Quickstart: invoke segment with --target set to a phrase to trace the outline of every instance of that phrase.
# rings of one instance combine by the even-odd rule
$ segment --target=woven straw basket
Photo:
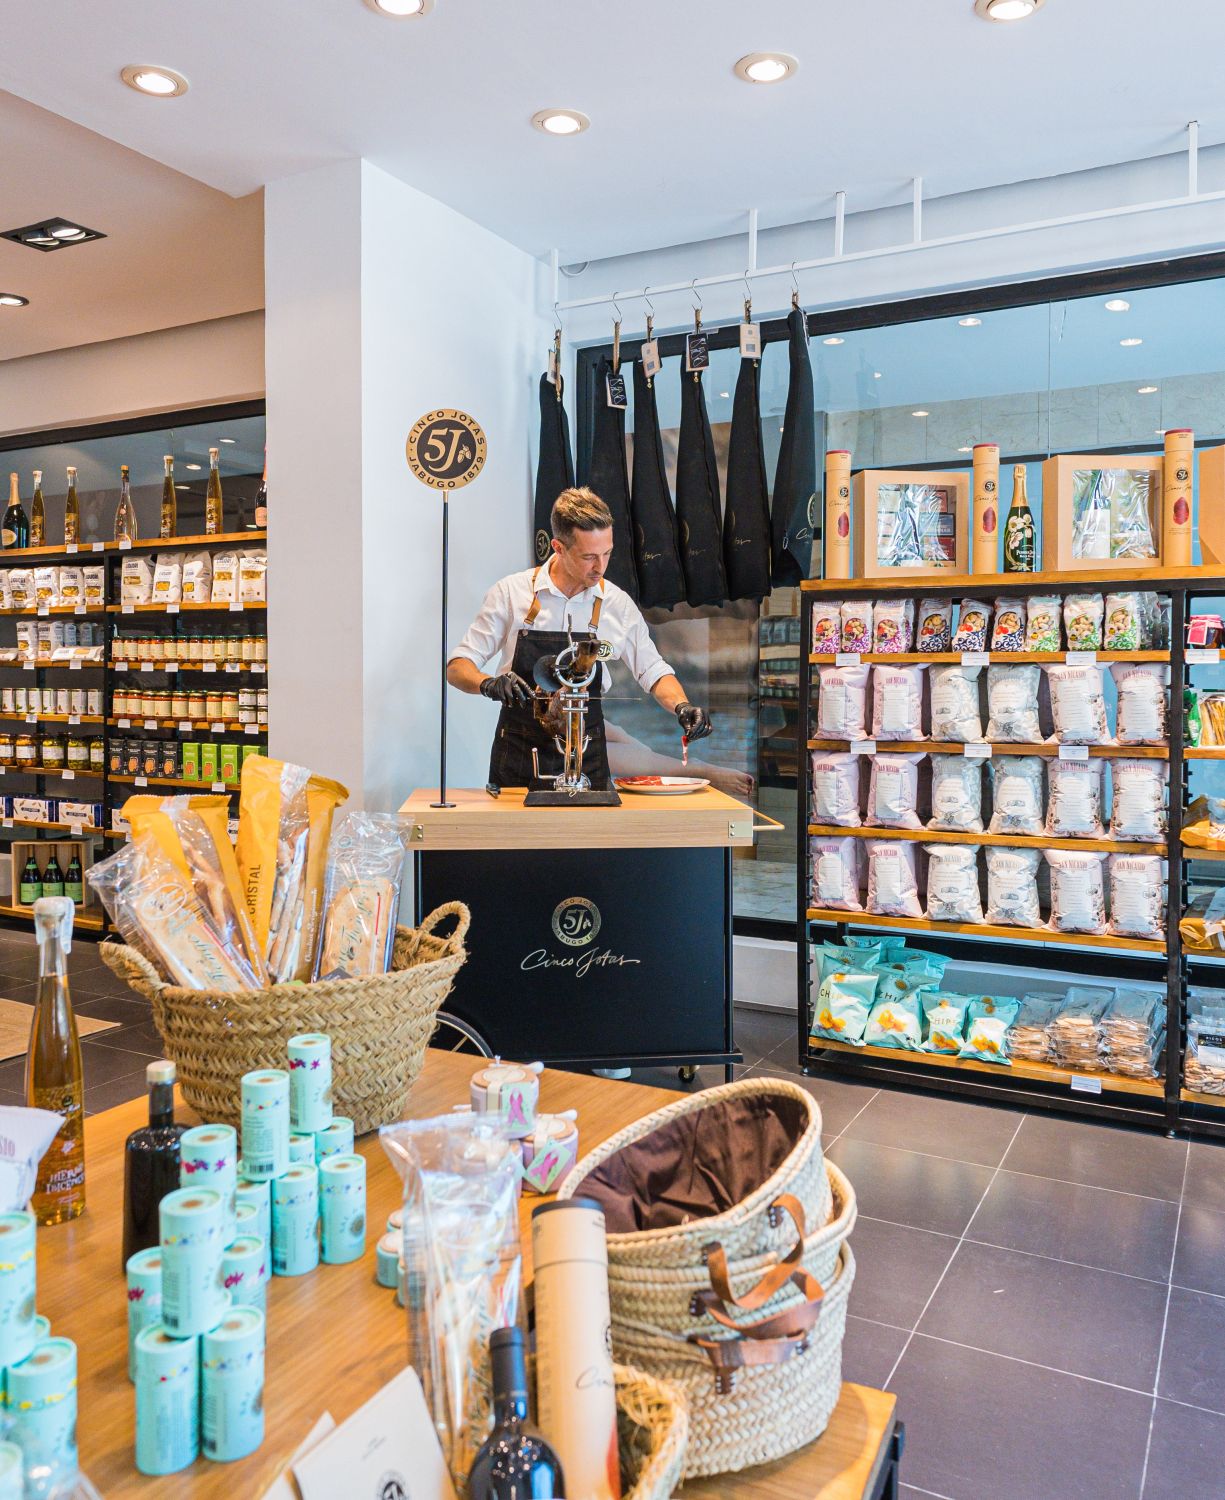
[[[438,1013],[466,956],[463,940],[470,924],[469,908],[458,902],[437,907],[416,929],[397,928],[391,971],[382,975],[309,984],[277,984],[266,990],[230,993],[195,991],[164,983],[151,964],[132,947],[109,941],[101,945],[102,956],[112,970],[149,1001],[168,1056],[175,1062],[184,1098],[203,1120],[240,1125],[241,1076],[256,1069],[285,1066],[288,1038],[304,1032],[324,1032],[333,1040],[333,1101],[337,1114],[351,1118],[358,1135],[402,1117],[410,1089],[421,1068]],[[450,937],[438,937],[434,929],[449,916],[457,920]]]
[[[615,1365],[619,1459],[623,1483],[623,1500],[669,1500],[681,1479],[684,1467],[688,1430],[688,1413],[684,1398],[676,1389],[642,1371],[623,1365]]]

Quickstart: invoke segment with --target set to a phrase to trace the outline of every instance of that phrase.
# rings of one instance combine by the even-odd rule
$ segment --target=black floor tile
[[[134,1099],[143,1098],[146,1092],[145,1074],[142,1067],[140,1071],[116,1078],[105,1084],[87,1087],[85,1101],[86,1115],[93,1115]]]
[[[821,1111],[823,1139],[827,1145],[845,1130],[847,1126],[873,1097],[877,1091],[873,1086],[828,1077],[812,1078],[802,1076],[798,1072],[780,1066],[777,1054],[757,1065],[753,1072],[785,1077],[805,1088],[817,1101]]]
[[[1225,1297],[1225,1213],[1183,1202],[1172,1279],[1177,1285]]]
[[[992,1167],[997,1167],[1017,1129],[1021,1114],[1017,1111],[926,1094],[882,1090],[847,1129],[848,1137]]]
[[[142,1023],[151,1020],[152,1008],[147,1001],[134,995],[127,997],[109,997],[87,996],[78,999],[74,997],[74,1008],[78,1013],[95,1019],[115,1022],[122,1026]]]
[[[1139,1493],[1151,1399],[1064,1374],[1041,1370],[1019,1362],[914,1335],[891,1384],[907,1429],[903,1472],[908,1483],[954,1500],[1130,1500]]]
[[[1180,1198],[1187,1147],[1186,1143],[1128,1128],[1034,1113],[1027,1115],[1003,1162],[1007,1169],[1178,1202]]]
[[[842,1379],[878,1389],[884,1386],[909,1335],[905,1330],[887,1326],[848,1314],[842,1356]]]
[[[681,1081],[677,1067],[645,1068],[634,1068],[629,1082],[689,1093],[696,1092],[722,1084],[725,1080],[723,1067],[716,1065],[698,1067],[696,1078],[688,1083]],[[745,1065],[736,1065],[735,1078],[743,1077],[747,1070]]]
[[[14,1058],[0,1061],[0,1090],[24,1092],[25,1060],[24,1055]]]
[[[868,1216],[939,1233],[958,1235],[963,1231],[991,1179],[992,1169],[859,1141],[843,1136],[830,1148],[829,1157],[844,1171],[856,1189],[859,1211]]]
[[[857,1268],[849,1306],[856,1315],[912,1330],[958,1244],[954,1237],[878,1221],[860,1214],[851,1237]]]
[[[165,1055],[164,1043],[152,1019],[147,1018],[140,1022],[119,1025],[110,1030],[94,1033],[84,1040],[102,1047],[110,1047],[131,1052],[150,1054],[161,1057]]]
[[[1167,1292],[1166,1285],[963,1241],[918,1326],[921,1333],[1098,1380],[1116,1382],[1150,1393],[1155,1383]]]
[[[796,1021],[793,1014],[774,1011],[762,1011],[736,1007],[734,1012],[733,1033],[737,1047],[743,1051],[747,1062],[768,1057],[776,1050],[789,1044],[793,1056],[796,1050]]]
[[[1159,1395],[1225,1414],[1225,1299],[1174,1286],[1171,1291],[1158,1390]]]
[[[966,1234],[971,1240],[1167,1282],[1178,1215],[1177,1203],[1005,1171],[997,1175]]]
[[[1203,1142],[1192,1142],[1188,1159],[1184,1202],[1220,1213],[1225,1213],[1225,1152],[1220,1145]]]
[[[162,1055],[161,1051],[150,1052],[99,1046],[92,1038],[86,1038],[81,1044],[87,1094],[95,1088],[106,1085],[117,1079],[136,1073],[143,1074],[148,1062]]]
[[[1225,1416],[1201,1411],[1159,1399],[1155,1407],[1145,1483],[1141,1500],[1185,1500],[1189,1497],[1219,1496],[1225,1489],[1222,1466],[1222,1454],[1225,1450]]]

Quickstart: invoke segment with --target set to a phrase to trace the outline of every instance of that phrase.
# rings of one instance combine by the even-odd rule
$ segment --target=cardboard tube
[[[1163,469],[1163,530],[1160,561],[1166,566],[1190,565],[1192,561],[1192,503],[1194,434],[1192,429],[1176,429],[1165,432],[1165,451]]]
[[[850,450],[829,450],[826,455],[825,474],[825,515],[823,536],[824,578],[848,578],[852,576],[850,475],[851,455]]]
[[[984,443],[975,446],[973,452],[972,551],[971,571],[975,574],[996,574],[999,570],[999,487],[1000,455],[998,444]]]

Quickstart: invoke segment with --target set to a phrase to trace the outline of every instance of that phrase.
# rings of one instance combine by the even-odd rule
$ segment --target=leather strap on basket
[[[763,1306],[791,1279],[802,1258],[806,1229],[806,1222],[803,1207],[793,1195],[783,1194],[768,1209],[772,1226],[777,1224],[782,1209],[790,1216],[797,1230],[796,1242],[787,1255],[770,1267],[756,1284],[739,1299],[732,1290],[726,1253],[720,1242],[713,1242],[704,1248],[704,1257],[713,1292],[698,1292],[691,1301],[691,1311],[695,1315],[704,1308],[709,1311],[710,1300],[735,1307],[745,1312],[752,1312]]]

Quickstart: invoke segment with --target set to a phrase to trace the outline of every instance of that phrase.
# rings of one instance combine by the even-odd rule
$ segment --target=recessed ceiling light
[[[1144,395],[1156,393],[1159,388],[1153,384],[1139,387],[1137,393]]]
[[[433,9],[434,0],[365,0],[368,7],[380,14],[393,19],[403,19],[423,16]]]
[[[198,463],[186,463],[184,466],[187,470],[198,471],[202,469],[202,465]]]
[[[958,319],[959,326],[966,327],[976,327],[981,326],[982,320],[977,317],[970,316]]]
[[[536,112],[531,118],[531,122],[537,129],[553,135],[564,136],[580,133],[586,130],[590,124],[589,117],[578,111],[567,109],[546,109]]]
[[[1138,337],[1131,337],[1120,340],[1120,346],[1127,348],[1140,346],[1144,341]]]
[[[1000,22],[1018,21],[1026,18],[1042,7],[1046,0],[975,0],[974,7],[975,13],[985,19]]]
[[[174,70],[158,66],[144,65],[130,65],[123,68],[120,75],[123,82],[136,91],[149,96],[165,98],[180,96],[188,90],[188,82],[184,76]]]
[[[236,444],[237,440],[227,437],[223,437],[219,439],[220,444],[232,445]]]
[[[91,229],[62,217],[53,217],[0,233],[1,238],[47,253],[107,237],[102,232]]]
[[[921,409],[912,412],[912,416],[919,418],[924,418],[930,415],[929,411]]]
[[[51,228],[51,236],[60,240],[71,241],[83,238],[87,232],[79,226],[64,224]]]
[[[1106,301],[1104,305],[1106,310],[1117,313],[1121,313],[1130,310],[1130,302],[1122,298],[1113,298]]]
[[[18,294],[5,292],[0,294],[0,306],[13,307],[28,306],[29,299]]]
[[[823,343],[828,346],[837,346],[841,345],[845,342],[843,338],[836,336],[824,338]]]
[[[734,67],[735,74],[745,81],[756,84],[770,84],[785,80],[798,69],[798,60],[790,54],[758,52],[746,55],[738,60]]]

